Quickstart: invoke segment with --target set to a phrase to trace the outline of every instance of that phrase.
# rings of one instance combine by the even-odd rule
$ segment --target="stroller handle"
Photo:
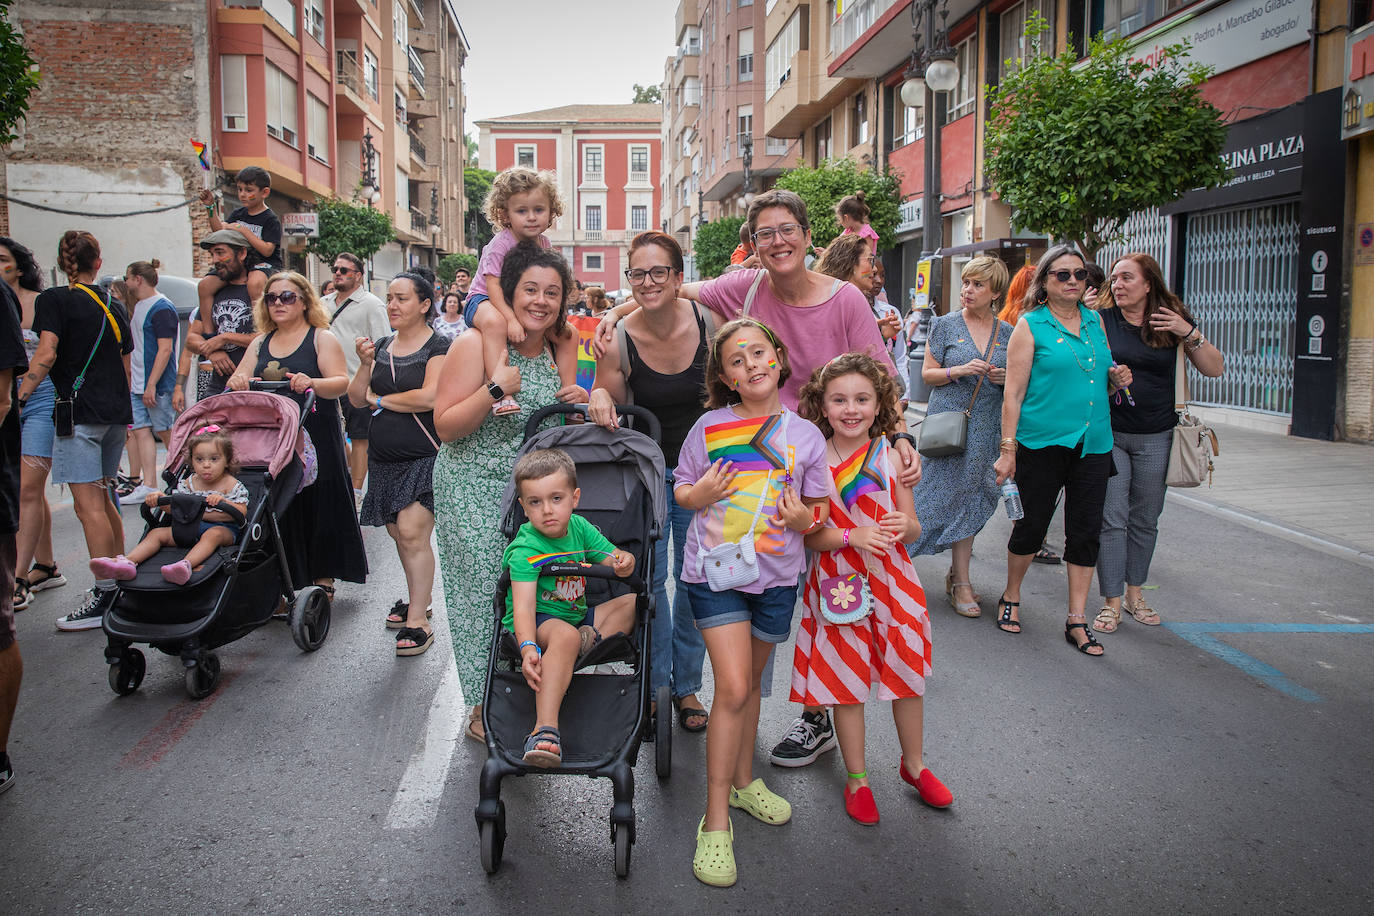
[[[259,379],[252,379],[249,383],[249,390],[281,394],[285,396],[293,396],[299,394],[291,390],[289,381],[266,381]],[[316,399],[314,388],[306,390],[301,408],[302,419],[310,412]]]
[[[588,413],[588,404],[575,404],[555,403],[536,410],[527,421],[524,433],[524,441],[528,441],[536,435],[542,422],[551,416],[576,414],[586,417]],[[615,404],[615,411],[619,415],[644,421],[648,435],[655,443],[661,444],[661,426],[656,416],[641,406],[626,404]]]
[[[643,581],[636,573],[623,577],[616,574],[612,568],[601,564],[571,563],[550,563],[543,567],[546,574],[554,576],[579,576],[604,579],[614,581],[621,581],[628,585],[637,592],[643,592],[645,587]]]

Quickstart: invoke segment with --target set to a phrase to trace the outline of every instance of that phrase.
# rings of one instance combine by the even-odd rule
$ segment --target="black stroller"
[[[196,700],[208,696],[217,686],[221,665],[213,649],[238,639],[272,619],[282,597],[287,602],[290,627],[295,642],[304,651],[315,651],[324,641],[330,626],[330,604],[323,590],[312,585],[293,592],[277,519],[314,470],[301,420],[313,403],[314,393],[307,393],[303,410],[293,399],[267,391],[284,387],[286,383],[255,383],[253,391],[217,394],[190,407],[174,422],[169,441],[169,464],[163,475],[168,493],[189,470],[180,457],[193,430],[216,423],[231,435],[240,469],[236,476],[251,492],[246,518],[238,517],[243,532],[238,544],[217,550],[185,585],[172,585],[161,576],[160,567],[183,558],[186,548],[168,546],[140,565],[134,579],[119,583],[118,595],[103,619],[110,687],[122,697],[137,690],[146,672],[145,655],[131,644],[143,643],[182,660],[187,693]],[[182,522],[203,512],[204,502],[198,497],[175,493],[159,500],[159,510],[140,507],[148,528]],[[232,517],[239,515],[231,506],[219,507]]]
[[[650,713],[649,665],[654,601],[645,583],[653,582],[653,547],[661,531],[666,512],[658,420],[642,408],[621,406],[616,410],[648,429],[648,436],[628,429],[609,431],[588,423],[556,427],[535,433],[551,414],[585,412],[585,406],[556,404],[536,412],[528,422],[520,455],[536,449],[558,447],[569,453],[576,464],[582,496],[577,512],[598,527],[611,542],[635,555],[635,574],[620,581],[608,567],[568,563],[548,566],[549,573],[587,577],[587,605],[594,606],[610,598],[610,579],[628,583],[637,596],[635,630],[631,635],[606,638],[582,658],[562,704],[560,722],[563,739],[561,766],[550,768],[529,767],[523,762],[521,749],[534,721],[534,696],[520,670],[520,657],[513,637],[502,625],[510,574],[504,571],[496,590],[491,658],[482,705],[488,756],[481,773],[479,801],[475,810],[483,869],[492,874],[500,868],[506,834],[505,804],[499,797],[503,777],[550,772],[610,778],[615,799],[609,816],[616,873],[627,877],[635,831],[632,772],[642,739],[654,741],[656,775],[666,779],[671,767],[671,696],[667,686],[658,689],[656,716]],[[526,519],[509,482],[503,498],[503,532],[509,540]],[[621,662],[629,673],[593,673],[586,668]]]

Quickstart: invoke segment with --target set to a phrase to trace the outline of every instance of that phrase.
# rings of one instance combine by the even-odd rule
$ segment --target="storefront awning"
[[[1028,237],[1030,238],[994,238],[959,246],[946,247],[939,249],[936,256],[949,257],[975,254],[995,250],[1005,250],[1022,249],[1039,246],[1048,246],[1048,242],[1042,238]]]

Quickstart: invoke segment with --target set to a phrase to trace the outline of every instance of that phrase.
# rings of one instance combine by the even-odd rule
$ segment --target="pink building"
[[[661,160],[661,106],[657,104],[628,104],[620,105],[574,105],[478,121],[480,167],[497,172],[516,165],[557,172],[565,213],[546,234],[568,259],[576,278],[588,285],[599,285],[609,290],[624,288],[628,245],[637,233],[659,227]]]

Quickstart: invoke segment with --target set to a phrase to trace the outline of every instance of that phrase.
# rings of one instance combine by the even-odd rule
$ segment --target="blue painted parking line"
[[[1374,633],[1374,624],[1234,623],[1166,623],[1165,627],[1190,643],[1214,655],[1273,688],[1303,702],[1321,702],[1322,696],[1293,682],[1276,669],[1221,641],[1212,634],[1261,633],[1308,633],[1347,634]]]

